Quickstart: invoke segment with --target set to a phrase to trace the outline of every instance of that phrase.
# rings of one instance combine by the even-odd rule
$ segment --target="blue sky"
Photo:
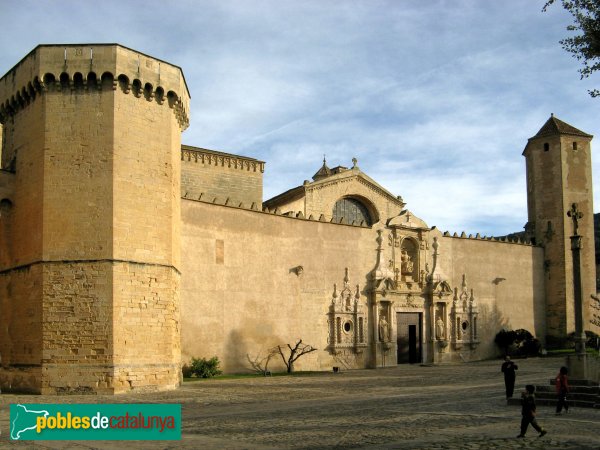
[[[600,79],[579,80],[579,63],[562,49],[557,41],[568,35],[570,16],[557,6],[542,14],[543,0],[483,0],[311,1],[259,0],[103,1],[0,1],[1,33],[0,72],[4,73],[40,43],[119,43],[182,67],[192,96],[190,126],[182,136],[183,143],[257,158],[267,162],[264,179],[266,199],[310,179],[326,155],[329,166],[350,165],[355,156],[361,169],[397,196],[401,195],[412,212],[440,230],[498,235],[521,230],[526,221],[525,162],[521,154],[528,138],[534,135],[551,114],[586,132],[600,136],[599,99],[591,99],[586,90],[600,87]],[[600,173],[599,158],[594,158],[594,173]],[[595,190],[595,205],[600,202],[598,186]]]

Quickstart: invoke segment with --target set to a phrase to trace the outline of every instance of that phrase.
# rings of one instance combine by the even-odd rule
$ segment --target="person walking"
[[[505,361],[501,367],[501,371],[504,375],[505,386],[507,403],[508,404],[509,399],[513,397],[516,375],[515,371],[518,370],[518,366],[512,361],[509,356],[505,356]]]
[[[522,416],[520,434],[516,437],[520,438],[524,438],[526,434],[529,424],[531,424],[534,429],[539,432],[539,438],[548,433],[544,428],[539,425],[536,419],[536,411],[535,394],[534,396],[535,388],[533,385],[527,385],[525,391],[521,394],[522,412]]]
[[[568,367],[562,366],[555,380],[556,392],[557,392],[558,400],[556,408],[556,415],[561,415],[564,406],[565,413],[568,413],[569,407],[567,399],[567,395],[569,392],[568,375]]]

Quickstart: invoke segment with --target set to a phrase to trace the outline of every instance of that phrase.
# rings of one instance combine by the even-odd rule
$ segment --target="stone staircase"
[[[595,408],[600,408],[600,387],[597,382],[593,382],[588,380],[579,380],[569,379],[570,392],[567,398],[570,406],[576,407]],[[551,379],[547,385],[537,385],[535,393],[536,400],[536,404],[550,406],[556,405],[557,401],[557,396],[555,388],[555,380]],[[514,405],[520,405],[520,394],[515,390],[515,397],[510,400],[509,404]]]

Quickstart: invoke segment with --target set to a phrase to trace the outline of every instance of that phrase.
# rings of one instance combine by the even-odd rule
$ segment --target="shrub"
[[[515,342],[516,336],[514,331],[510,330],[504,330],[504,329],[497,333],[494,341],[498,347],[502,349],[505,355],[509,355],[509,347]]]
[[[598,338],[598,336],[595,332],[588,330],[585,331],[586,339],[586,347],[595,348],[596,348],[597,343],[596,338]],[[568,335],[567,341],[567,345],[571,348],[575,348],[575,332],[573,332]]]
[[[192,371],[191,367],[187,364],[184,364],[182,367],[182,374],[184,378],[190,378],[192,375]]]
[[[514,331],[510,330],[502,330],[495,336],[495,343],[504,350],[505,355],[522,356],[533,356],[538,355],[541,349],[541,343],[527,330],[523,329],[519,329]]]
[[[192,358],[190,366],[191,374],[199,378],[210,378],[214,376],[222,374],[222,372],[219,368],[220,363],[219,358],[215,356],[207,360],[208,359],[203,358]]]

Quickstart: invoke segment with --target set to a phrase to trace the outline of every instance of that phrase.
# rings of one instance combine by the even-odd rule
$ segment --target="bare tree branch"
[[[302,343],[302,338],[292,347],[288,342],[287,346],[289,350],[289,356],[285,356],[283,351],[283,347],[279,345],[273,348],[274,352],[279,354],[283,361],[286,366],[288,373],[292,373],[294,369],[294,362],[298,360],[302,356],[317,350],[318,349],[310,345]]]
[[[252,360],[249,354],[246,355],[249,362],[253,370],[258,373],[265,375],[268,373],[268,365],[270,361],[275,354],[271,348],[266,355],[268,356],[263,357],[259,354]]]

